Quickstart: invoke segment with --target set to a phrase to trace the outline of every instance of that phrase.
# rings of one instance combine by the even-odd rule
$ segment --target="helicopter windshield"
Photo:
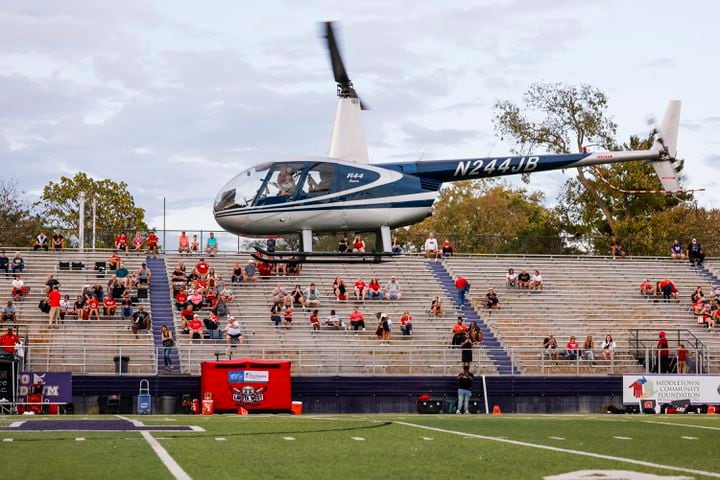
[[[250,206],[253,202],[266,177],[271,164],[267,163],[247,169],[242,172],[229,181],[221,190],[215,200],[214,211],[217,212],[234,208],[244,208]]]

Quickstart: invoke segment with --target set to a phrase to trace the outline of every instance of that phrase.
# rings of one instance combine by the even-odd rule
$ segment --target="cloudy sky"
[[[168,228],[217,228],[211,214],[212,199],[227,180],[249,165],[270,159],[326,153],[335,105],[335,88],[317,21],[338,20],[339,40],[350,75],[364,100],[373,108],[364,117],[372,162],[502,155],[510,149],[494,136],[490,107],[496,99],[519,99],[531,82],[591,83],[610,95],[610,112],[619,127],[619,139],[648,132],[648,115],[661,116],[669,99],[684,100],[678,151],[686,160],[687,186],[709,189],[696,195],[701,205],[720,208],[720,114],[718,57],[720,2],[547,0],[422,2],[415,0],[344,2],[329,1],[301,2],[270,0],[261,2],[193,1],[0,0],[0,161],[4,177],[14,177],[31,200],[48,181],[80,171],[127,182],[139,205],[147,210],[151,225],[161,226],[163,196],[168,201]],[[530,188],[544,190],[551,205],[566,174],[555,172],[532,176]]]

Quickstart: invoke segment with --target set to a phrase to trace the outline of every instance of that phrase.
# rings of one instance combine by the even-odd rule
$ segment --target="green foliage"
[[[458,181],[442,189],[432,209],[432,216],[423,221],[406,229],[399,229],[395,232],[406,250],[420,250],[428,233],[435,232],[440,242],[449,237],[457,251],[480,253],[559,253],[562,249],[558,219],[554,213],[542,205],[542,193],[529,193],[523,188],[513,188],[496,180]]]
[[[23,199],[20,192],[18,191],[16,182],[11,180],[0,180],[0,245],[5,246],[28,246],[33,243],[35,235],[41,230],[42,224],[41,220],[37,215],[33,213],[29,205]]]
[[[43,189],[41,199],[35,204],[40,210],[47,223],[69,230],[77,230],[79,221],[79,192],[86,192],[85,229],[89,237],[92,224],[92,202],[94,198],[97,202],[96,215],[97,247],[109,247],[113,245],[115,235],[123,230],[131,237],[137,231],[146,232],[148,228],[144,221],[145,210],[136,206],[134,199],[127,189],[128,185],[124,182],[119,183],[108,179],[94,180],[81,171],[71,178],[63,176],[58,182],[49,182]]]

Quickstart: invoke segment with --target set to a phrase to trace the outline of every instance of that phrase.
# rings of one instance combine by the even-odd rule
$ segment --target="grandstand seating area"
[[[182,374],[198,374],[200,361],[244,357],[292,359],[294,375],[446,375],[455,373],[460,362],[460,352],[450,347],[451,332],[456,316],[453,300],[443,289],[424,259],[405,255],[379,264],[306,264],[299,276],[261,278],[256,282],[230,284],[236,298],[228,307],[242,327],[245,344],[228,347],[223,339],[191,339],[180,331],[180,314],[173,308]],[[645,370],[634,355],[633,331],[637,329],[646,345],[651,345],[657,330],[677,331],[684,342],[695,338],[712,353],[704,360],[711,372],[720,372],[720,334],[702,328],[690,311],[690,293],[700,284],[709,293],[713,279],[702,270],[691,268],[688,262],[657,258],[626,258],[551,256],[458,256],[441,261],[450,275],[464,274],[472,283],[471,297],[473,305],[513,361],[517,374],[618,374]],[[21,277],[31,289],[26,299],[17,305],[20,334],[29,338],[28,367],[34,370],[72,371],[77,374],[112,374],[115,370],[115,357],[130,357],[128,374],[154,374],[157,370],[157,354],[152,332],[143,332],[137,340],[119,316],[86,321],[67,317],[59,329],[48,329],[47,315],[38,309],[48,273],[60,280],[60,292],[74,300],[85,284],[107,283],[110,271],[103,276],[93,269],[96,261],[106,261],[110,252],[79,253],[69,252],[22,252],[27,266]],[[357,304],[365,316],[367,329],[363,332],[323,329],[316,335],[312,335],[307,312],[296,308],[292,328],[276,328],[270,320],[271,292],[280,283],[289,293],[297,283],[304,289],[313,281],[321,296],[320,316],[322,320],[334,308],[347,325],[350,311]],[[398,301],[377,300],[337,301],[330,288],[335,277],[343,277],[350,291],[358,275],[367,281],[376,276],[383,285],[396,274],[404,296]],[[595,362],[543,358],[541,344],[547,333],[554,333],[562,350],[570,335],[575,335],[580,344],[588,334],[595,338]],[[505,275],[509,267],[541,270],[545,287],[542,292],[522,291],[505,287]],[[639,284],[647,277],[653,282],[668,276],[679,288],[680,301],[667,303],[639,295]],[[249,254],[223,254],[205,259],[229,283],[234,262],[247,263]],[[482,347],[474,351],[474,371],[485,374],[497,374],[493,353]],[[383,344],[374,334],[376,311],[387,313],[393,321],[393,339]],[[608,332],[617,340],[617,354],[613,362],[604,362],[599,352],[601,341]],[[164,256],[168,279],[181,258],[191,269],[200,257],[168,254]],[[500,309],[485,311],[479,302],[489,286],[495,288],[500,298]],[[406,309],[413,317],[413,337],[404,337],[400,331],[399,318]],[[445,306],[445,316],[436,318],[428,311],[433,296],[440,295]],[[10,298],[12,275],[0,276],[0,302]],[[146,257],[134,254],[122,255],[128,270],[137,270]],[[60,262],[83,262],[85,270],[59,270]],[[707,268],[717,274],[720,263],[708,260]],[[139,300],[153,315],[149,299]]]

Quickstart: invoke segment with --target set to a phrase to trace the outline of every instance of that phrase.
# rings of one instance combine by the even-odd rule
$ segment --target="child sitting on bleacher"
[[[652,296],[654,292],[654,288],[651,282],[646,278],[640,285],[640,291],[641,295],[646,296]]]

